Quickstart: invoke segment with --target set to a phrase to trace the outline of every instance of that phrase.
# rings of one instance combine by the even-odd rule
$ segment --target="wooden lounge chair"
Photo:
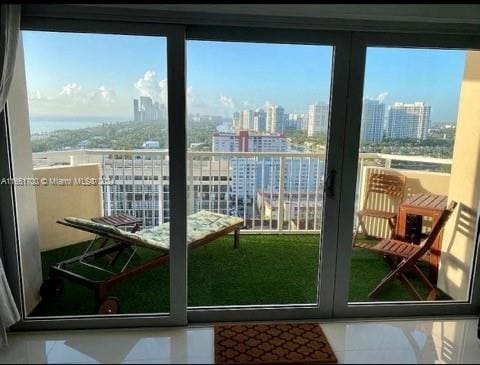
[[[430,292],[425,300],[435,300],[438,293],[435,288],[417,265],[418,261],[422,259],[429,251],[434,243],[437,237],[445,225],[457,204],[455,201],[452,201],[446,210],[443,211],[440,217],[428,236],[423,242],[418,245],[411,243],[390,239],[385,239],[373,246],[367,248],[382,254],[386,263],[392,270],[369,295],[369,297],[375,297],[391,283],[394,279],[399,279],[410,294],[416,300],[421,300],[423,299],[405,275],[407,272],[411,272],[417,276],[421,282]]]
[[[355,232],[354,239],[354,243],[356,242],[356,238],[361,228],[363,233],[368,237],[370,237],[367,232],[364,220],[364,217],[378,218],[387,220],[391,231],[392,239],[394,234],[397,216],[397,212],[392,212],[376,209],[370,209],[368,203],[375,193],[385,195],[397,199],[399,204],[402,201],[404,192],[406,177],[402,175],[396,175],[381,173],[374,173],[370,174],[367,186],[367,190],[363,204],[363,208],[357,212],[358,222]]]
[[[83,254],[57,263],[50,267],[48,279],[41,286],[41,296],[46,297],[60,294],[63,289],[63,278],[94,290],[97,310],[99,314],[114,314],[118,312],[118,299],[108,296],[108,292],[114,287],[133,277],[155,268],[169,261],[170,238],[169,223],[165,223],[159,226],[134,232],[128,232],[111,225],[106,225],[89,220],[71,217],[67,217],[57,223],[73,228],[92,233],[97,236],[88,247]],[[199,247],[229,233],[234,232],[234,248],[239,248],[239,231],[243,226],[243,219],[236,217],[205,211],[201,211],[187,217],[187,244],[189,250]],[[92,264],[92,259],[112,256],[116,258],[126,251],[129,256],[121,270],[117,272]],[[143,247],[158,252],[158,256],[137,266],[131,267],[130,262],[136,252],[137,247]],[[70,270],[74,264],[82,264],[94,270],[99,270],[107,274],[106,280],[94,280]],[[94,241],[100,237],[103,244],[107,239],[109,243],[95,250],[90,250]]]

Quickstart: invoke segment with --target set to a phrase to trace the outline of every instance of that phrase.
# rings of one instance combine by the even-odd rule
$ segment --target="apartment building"
[[[169,167],[169,162],[166,153],[162,156],[149,158],[137,156],[132,159],[116,158],[112,155],[103,158],[102,172],[104,177],[112,183],[103,186],[104,210],[110,214],[125,212],[143,220],[143,227],[152,227],[170,220],[169,195],[170,186]],[[224,214],[228,213],[227,196],[230,184],[229,179],[228,162],[223,160],[202,161],[201,159],[192,159],[188,184],[189,197],[188,208],[192,213],[203,209],[214,210]]]
[[[279,105],[272,105],[267,108],[266,121],[266,127],[268,132],[273,133],[284,133],[285,113],[284,108]]]
[[[329,108],[328,104],[322,103],[309,104],[308,115],[307,133],[310,138],[320,133],[325,134],[327,133],[329,113]]]
[[[423,102],[417,102],[409,104],[405,103],[397,102],[389,107],[388,126],[388,130],[387,134],[389,139],[411,139],[424,140],[428,138],[428,130],[430,126],[430,122],[431,106]]]
[[[288,148],[288,142],[286,136],[282,134],[257,133],[245,130],[240,130],[235,133],[227,133],[215,132],[212,136],[212,152],[285,152]]]
[[[133,99],[133,111],[134,121],[146,122],[155,121],[166,121],[166,110],[165,105],[158,102],[154,102],[151,97],[147,96],[140,96],[140,99]]]
[[[360,137],[361,142],[377,143],[382,141],[383,137],[384,130],[385,108],[385,104],[377,100],[365,98],[363,101],[362,116],[361,128]]]

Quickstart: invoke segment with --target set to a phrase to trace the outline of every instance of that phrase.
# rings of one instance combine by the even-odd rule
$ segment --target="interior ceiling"
[[[151,10],[158,10],[178,12],[255,15],[282,16],[305,18],[331,18],[365,20],[398,21],[444,23],[480,24],[480,5],[474,4],[462,4],[458,5],[444,4],[409,4],[405,5],[393,4],[303,4],[206,4],[199,5],[195,4],[90,4],[85,6],[97,6]]]

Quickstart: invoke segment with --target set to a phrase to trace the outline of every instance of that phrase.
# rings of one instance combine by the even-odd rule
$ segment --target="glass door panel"
[[[468,301],[473,261],[475,251],[479,194],[479,136],[478,112],[480,52],[459,50],[367,47],[364,92],[360,134],[353,242],[348,300],[352,303],[367,302],[440,301]],[[442,225],[442,215],[448,207],[455,208]],[[396,269],[396,275],[389,274]]]
[[[39,303],[31,308],[31,317],[68,316],[111,314],[170,313],[170,290],[169,257],[148,271],[134,271],[145,266],[148,261],[164,254],[151,244],[135,246],[104,239],[108,234],[91,235],[88,229],[80,229],[68,217],[84,219],[83,227],[94,218],[109,216],[101,229],[137,232],[169,223],[169,162],[167,99],[167,37],[159,37],[24,31],[23,38],[29,118],[28,128],[32,154],[30,173],[39,184],[31,188],[38,225],[38,235],[29,241],[30,247],[22,247],[26,284],[25,289],[39,299]],[[33,284],[29,279],[36,256],[41,267]],[[128,280],[117,280],[127,275]]]
[[[317,304],[319,280],[319,254],[323,227],[325,167],[329,129],[333,46],[212,41],[187,41],[187,141],[188,145],[187,164],[188,229],[192,236],[219,232],[217,237],[190,251],[188,259],[188,307]],[[239,237],[226,228],[235,222],[239,224]],[[197,222],[204,218],[204,224]]]

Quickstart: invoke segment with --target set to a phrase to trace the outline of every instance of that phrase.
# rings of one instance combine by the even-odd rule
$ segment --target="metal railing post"
[[[359,156],[359,171],[357,179],[357,185],[358,199],[356,200],[356,204],[355,211],[357,211],[363,208],[362,205],[364,200],[364,196],[365,192],[364,193],[366,178],[364,175],[365,163],[363,156]],[[357,218],[355,214],[355,220],[354,225],[356,226],[357,222]]]
[[[277,228],[279,233],[283,232],[284,212],[284,190],[285,160],[285,156],[281,156],[280,159],[279,179],[278,202],[278,219]]]
[[[193,155],[189,154],[187,154],[187,163],[189,164],[188,169],[188,202],[187,207],[188,205],[188,210],[187,214],[193,214],[194,212],[194,168],[193,163],[194,165]]]
[[[391,159],[385,159],[384,162],[384,167],[390,169],[391,167]]]

